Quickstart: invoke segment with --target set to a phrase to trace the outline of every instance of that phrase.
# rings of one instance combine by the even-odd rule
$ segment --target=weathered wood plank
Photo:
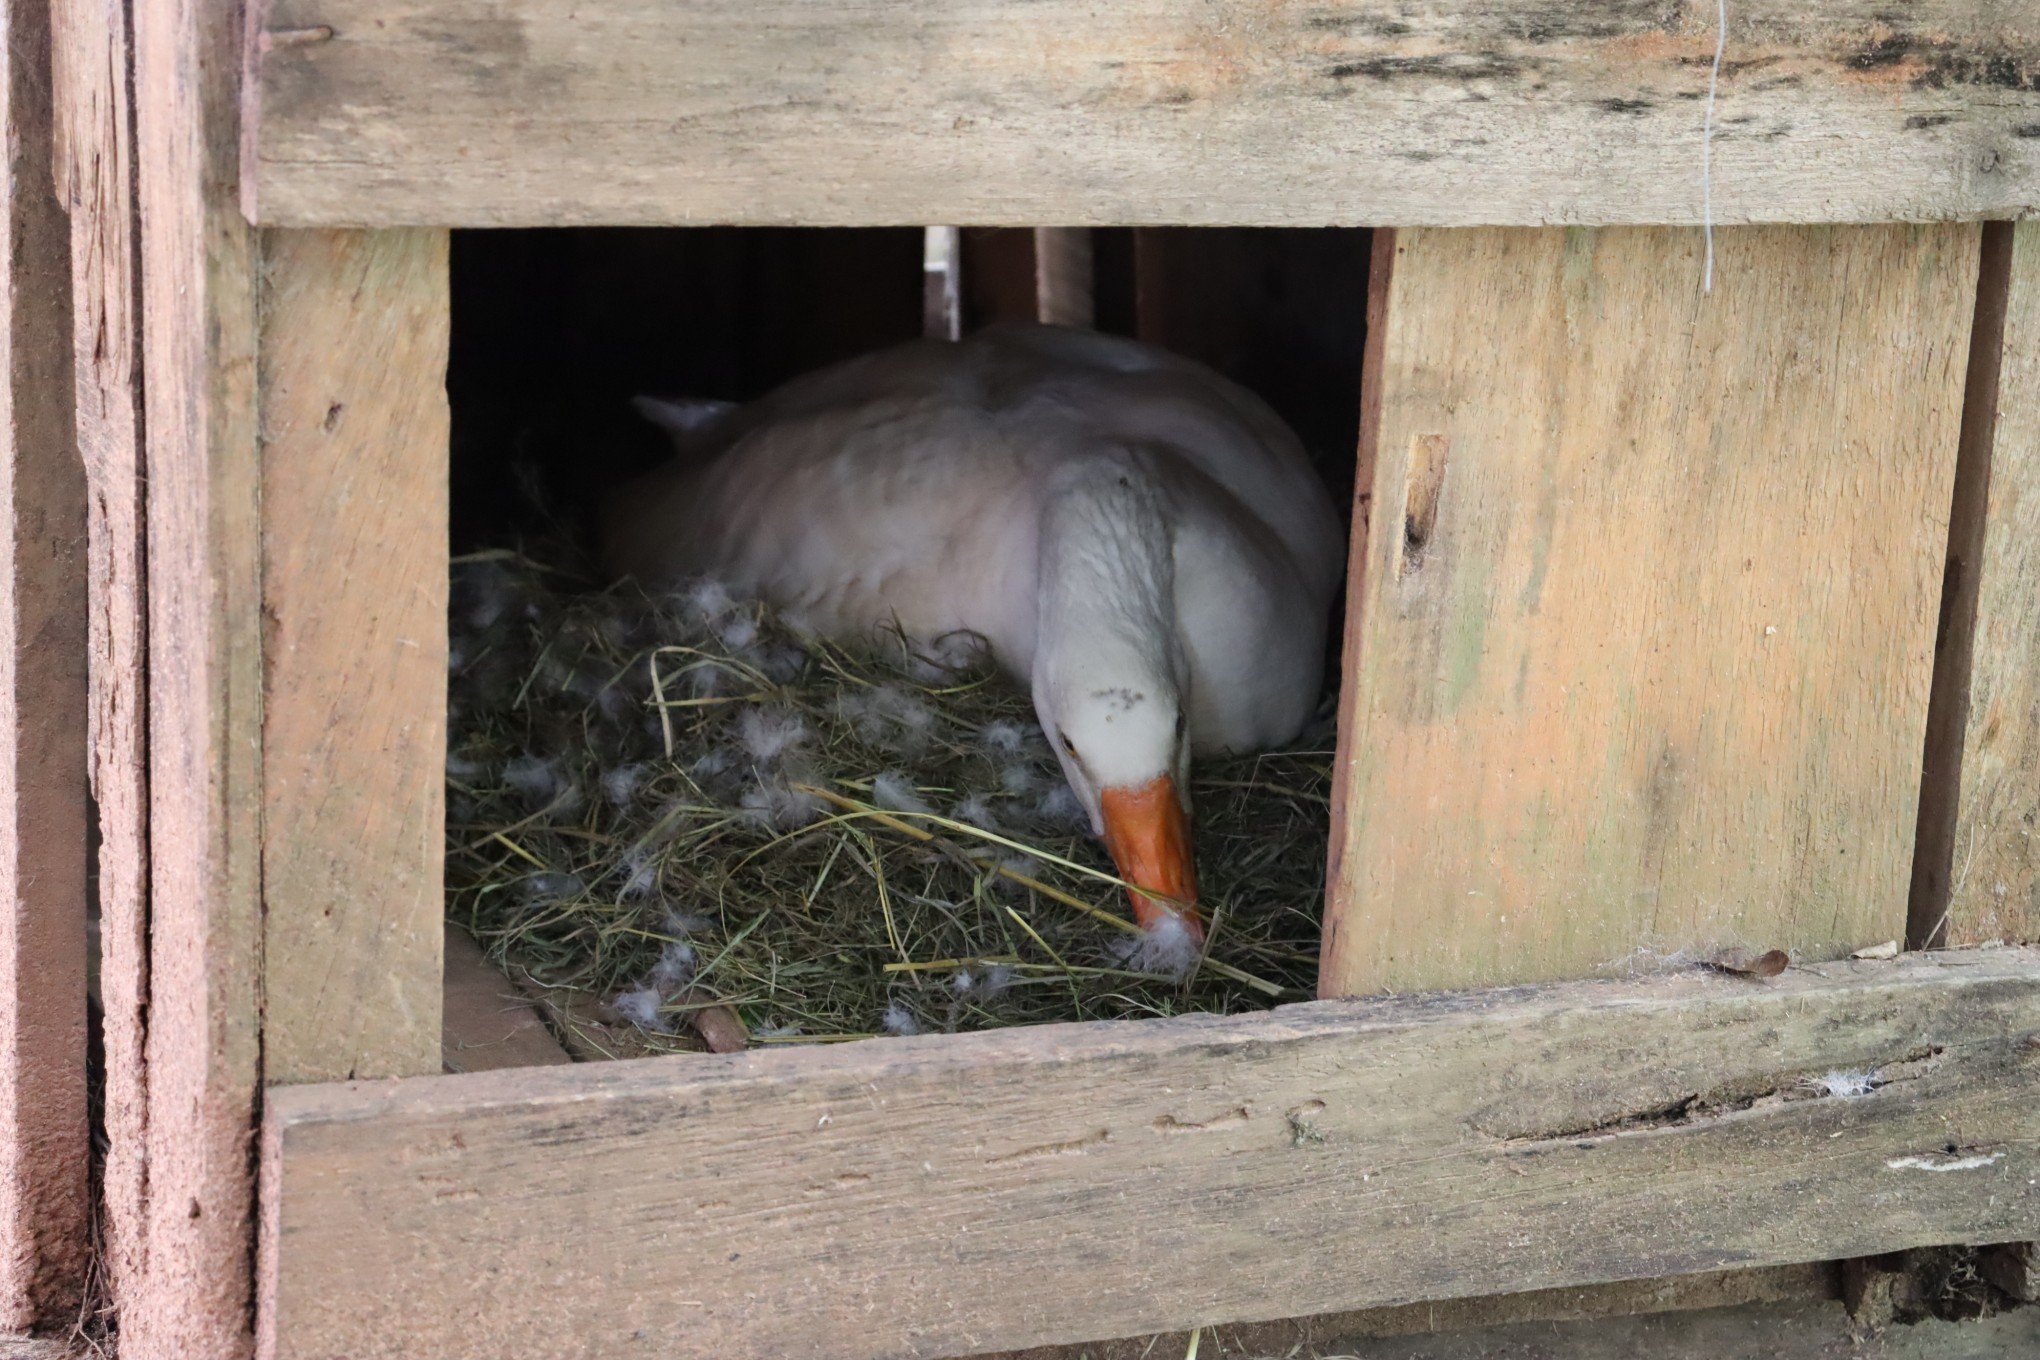
[[[445,999],[443,1010],[442,1058],[445,1071],[458,1073],[571,1063],[573,1059],[548,1030],[536,1006],[503,971],[489,961],[478,944],[465,933],[449,924],[444,931]]]
[[[250,1157],[260,1069],[261,562],[253,236],[239,210],[235,173],[242,7],[238,0],[152,0],[132,6],[143,317],[149,699],[150,957],[147,1048],[147,1264],[141,1286],[122,1298],[122,1348],[135,1354],[233,1360],[249,1350],[254,1185]]]
[[[86,1083],[87,909],[85,488],[73,438],[68,229],[52,177],[51,31],[43,0],[6,0],[0,12],[0,152],[6,159],[0,193],[0,237],[7,250],[0,282],[0,649],[0,1331],[55,1323],[75,1307],[85,1272],[89,1215]]]
[[[1968,673],[1956,728],[1948,737],[1960,750],[1959,783],[1951,836],[1934,863],[1946,873],[1946,937],[1953,942],[2040,938],[2040,231],[2022,223],[2011,234],[1993,427],[1972,514],[1980,517],[1969,600],[1957,604],[1968,639]]]
[[[1424,1302],[1261,1323],[1208,1327],[1196,1330],[1197,1356],[1233,1360],[1263,1360],[1304,1355],[1332,1355],[1349,1360],[1348,1347],[1360,1338],[1436,1336],[1443,1343],[1448,1333],[1536,1322],[1544,1324],[1726,1308],[1761,1303],[1808,1302],[1835,1298],[1835,1269],[1824,1262],[1798,1265],[1734,1270],[1495,1296]],[[1180,1332],[987,1354],[976,1360],[1168,1360],[1189,1353],[1193,1332]],[[1506,1353],[1481,1360],[1514,1360]]]
[[[272,1083],[440,1071],[444,912],[443,825],[446,678],[448,415],[445,387],[449,318],[446,232],[265,232],[258,369],[261,406],[264,660],[263,732],[264,1078]]]
[[[1497,0],[1440,7],[1362,0],[1275,7],[1246,0],[1040,0],[864,0],[821,7],[801,0],[594,0],[569,7],[536,0],[268,0],[254,54],[244,180],[256,220],[279,225],[524,225],[602,223],[1425,225],[1698,222],[1702,211],[1700,152],[1716,6]],[[1714,210],[1719,222],[1917,220],[2019,215],[2040,204],[2040,149],[2019,133],[2040,115],[2040,18],[2023,9],[1934,0],[1897,10],[1876,0],[1753,0],[1732,5],[1714,140]]]
[[[2040,1218],[2040,1048],[2040,951],[2005,950],[1793,971],[1767,985],[1710,975],[1290,1008],[1258,1016],[1089,1025],[273,1091],[265,1112],[265,1355],[279,1357],[567,1355],[923,1357],[1403,1301],[1859,1254],[1913,1243],[2023,1236]],[[1829,1072],[1873,1073],[1869,1094],[1836,1096]]]
[[[143,1208],[146,1182],[146,1035],[148,979],[148,792],[146,758],[146,616],[141,465],[141,336],[129,34],[126,7],[117,0],[58,0],[52,5],[67,153],[60,160],[70,218],[76,437],[88,487],[90,774],[98,819],[99,992],[105,1060],[104,1259],[116,1305],[139,1285],[144,1258]]]
[[[1378,387],[1370,397],[1372,517],[1349,621],[1343,819],[1320,990],[1326,995],[1585,975],[1632,960],[1738,943],[1829,957],[1904,934],[1935,626],[1978,257],[1978,227],[1740,228],[1720,231],[1714,293],[1700,292],[1700,233],[1677,229],[1398,232],[1382,310]]]

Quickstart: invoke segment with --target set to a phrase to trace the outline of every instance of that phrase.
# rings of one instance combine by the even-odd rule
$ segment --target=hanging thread
[[[1717,19],[1716,38],[1703,122],[1702,171],[1704,252],[1703,294],[1711,294],[1714,266],[1711,157],[1711,144],[1718,86],[1725,48],[1727,0],[1717,0]]]

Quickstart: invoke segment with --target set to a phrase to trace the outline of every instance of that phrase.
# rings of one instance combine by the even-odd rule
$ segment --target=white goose
[[[1188,812],[1188,761],[1193,754],[1261,749],[1291,740],[1310,717],[1321,689],[1326,621],[1344,556],[1338,519],[1297,438],[1261,400],[1203,367],[1143,344],[1080,331],[1033,326],[990,329],[960,343],[922,340],[804,376],[753,404],[639,402],[672,435],[680,456],[617,495],[603,525],[610,565],[654,588],[706,573],[841,636],[866,635],[895,617],[912,638],[975,630],[1031,693],[1069,782],[1130,885],[1135,918],[1152,930],[1178,921],[1200,940]]]

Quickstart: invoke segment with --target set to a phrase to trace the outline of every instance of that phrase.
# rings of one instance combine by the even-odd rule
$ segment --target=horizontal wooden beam
[[[1769,983],[1696,975],[1284,1008],[1261,1016],[1062,1026],[746,1054],[277,1089],[265,1105],[261,1329],[265,1356],[491,1356],[512,1353],[698,1356],[930,1357],[1372,1305],[1873,1253],[1917,1244],[2025,1238],[2040,1226],[2040,950],[2008,949],[1797,969]]]
[[[1273,6],[1254,0],[855,0],[822,6],[806,0],[272,0],[253,26],[242,187],[253,219],[283,225],[534,225],[592,223],[1451,225],[1693,223],[1703,218],[1702,148],[1716,40],[1714,3],[1522,0],[1419,6],[1376,0]],[[1731,6],[1710,139],[1717,222],[1927,220],[2022,216],[2040,202],[2040,15],[1972,0],[1740,0]]]

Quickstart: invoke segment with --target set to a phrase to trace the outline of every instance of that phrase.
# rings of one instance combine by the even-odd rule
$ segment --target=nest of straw
[[[1043,739],[1028,701],[965,636],[920,648],[895,635],[847,649],[710,583],[656,597],[627,583],[602,591],[512,553],[461,558],[453,579],[447,827],[449,916],[515,972],[636,1027],[639,1050],[700,1047],[688,1021],[734,1009],[753,1043],[812,1042],[1023,1024],[1255,1009],[1313,994],[1328,826],[1329,723],[1319,723],[1294,750],[1205,763],[1194,772],[1195,821],[1209,942],[1187,975],[1161,965],[1126,916],[1125,896]]]

